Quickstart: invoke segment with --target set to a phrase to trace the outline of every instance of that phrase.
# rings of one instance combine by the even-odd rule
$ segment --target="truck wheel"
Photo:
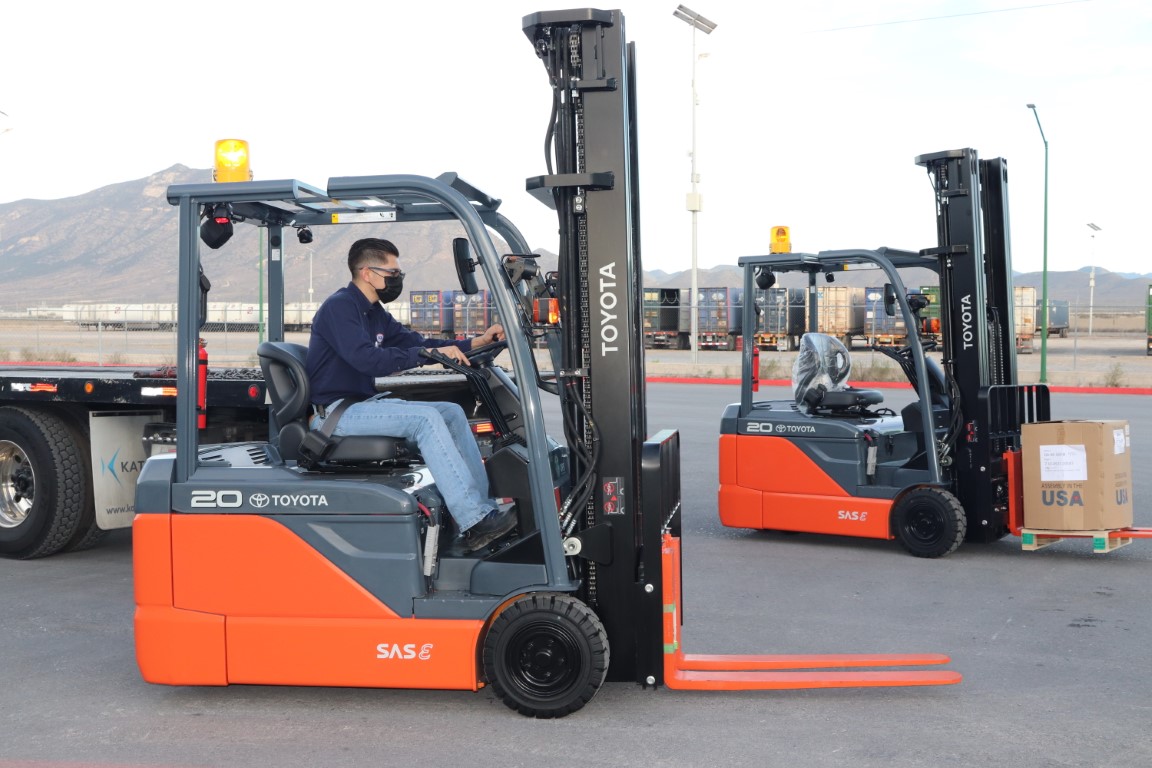
[[[100,527],[94,519],[85,527],[81,527],[73,538],[63,549],[64,552],[75,552],[82,551],[93,548],[107,536],[108,532]]]
[[[80,523],[76,532],[68,543],[62,548],[61,552],[75,552],[90,549],[104,539],[108,532],[97,525],[94,501],[94,484],[92,480],[91,444],[90,437],[86,429],[73,423],[69,428],[73,442],[81,453],[82,461],[78,468],[81,476],[80,483],[84,491],[84,498]]]
[[[1066,327],[1059,329],[1059,338],[1067,338],[1069,334],[1069,329]]]
[[[87,522],[85,512],[92,515],[88,489],[87,466],[83,450],[77,445],[75,432],[56,416],[19,407],[2,407],[0,411],[0,555],[28,559],[54,554],[72,542]]]
[[[484,673],[496,696],[507,706],[529,717],[546,718],[562,717],[580,709],[592,698],[602,684],[608,670],[609,652],[606,630],[596,616],[584,603],[568,595],[539,593],[520,597],[497,616],[488,631],[483,646]]]
[[[892,512],[893,532],[896,538],[909,553],[917,557],[936,558],[949,554],[957,549],[965,537],[967,522],[964,511],[958,499],[948,491],[933,487],[920,487],[906,493],[894,504]]]

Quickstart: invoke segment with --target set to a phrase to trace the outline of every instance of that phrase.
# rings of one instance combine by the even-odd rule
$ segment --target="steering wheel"
[[[471,349],[464,353],[469,362],[473,367],[480,368],[486,367],[491,364],[496,355],[505,349],[508,344],[506,339]],[[449,358],[435,348],[420,349],[419,355],[439,363],[449,368],[460,371],[466,370],[463,366]]]
[[[508,343],[506,338],[486,345],[470,349],[465,355],[474,366],[481,367],[485,367],[489,366],[500,352],[507,348]]]
[[[911,345],[906,345],[896,348],[890,346],[884,345],[873,344],[872,349],[895,359],[903,358],[910,359],[913,348]],[[921,347],[925,352],[934,350],[938,345],[935,339],[925,339],[920,341]]]

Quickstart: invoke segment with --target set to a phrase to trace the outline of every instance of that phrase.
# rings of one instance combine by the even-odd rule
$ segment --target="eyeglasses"
[[[406,274],[398,268],[386,268],[370,266],[366,266],[366,268],[386,278],[403,278]]]

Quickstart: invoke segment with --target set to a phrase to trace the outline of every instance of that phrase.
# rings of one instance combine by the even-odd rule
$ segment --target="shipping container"
[[[1147,355],[1152,356],[1152,285],[1149,285],[1148,298],[1146,308]]]
[[[938,285],[922,285],[919,290],[919,295],[925,296],[929,304],[919,311],[920,325],[920,335],[922,340],[942,343],[940,303],[940,290]]]
[[[1034,343],[1037,330],[1038,305],[1036,288],[1032,286],[1014,286],[1014,309],[1016,348],[1018,353],[1031,354],[1034,350]]]
[[[907,344],[907,329],[904,319],[900,316],[887,314],[884,304],[884,286],[865,288],[865,333],[870,345],[897,346],[903,346]]]
[[[788,352],[797,347],[806,325],[805,304],[806,291],[802,288],[791,288],[774,287],[755,291],[755,299],[758,309],[756,344],[762,349],[773,349],[783,352]]]
[[[817,332],[833,336],[839,339],[850,348],[853,338],[865,336],[865,289],[860,287],[828,285],[816,288],[817,316]]]
[[[455,339],[453,304],[453,291],[443,290],[410,290],[410,329],[428,338]]]
[[[643,292],[643,303],[642,312],[645,348],[687,348],[688,335],[680,330],[680,314],[681,290],[673,288],[645,288]]]
[[[494,312],[488,291],[483,289],[474,294],[467,294],[462,291],[457,291],[452,295],[453,307],[452,311],[453,319],[452,329],[456,338],[463,339],[471,338],[484,333],[494,322]]]
[[[1048,299],[1047,330],[1049,336],[1054,335],[1064,338],[1068,336],[1070,328],[1070,309],[1068,300]],[[1043,315],[1037,315],[1038,330],[1043,319]],[[1037,303],[1038,308],[1042,307],[1043,301]]]
[[[738,347],[738,337],[741,332],[743,288],[712,287],[699,289],[696,305],[697,317],[698,348],[706,348],[734,350]]]

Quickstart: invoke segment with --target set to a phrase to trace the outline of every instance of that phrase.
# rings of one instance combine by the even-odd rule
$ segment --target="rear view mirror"
[[[199,269],[199,287],[198,328],[202,328],[207,321],[208,311],[208,294],[211,288],[211,283],[205,274],[201,265]]]
[[[897,299],[895,289],[891,283],[885,283],[883,290],[883,301],[885,314],[890,317],[896,314],[895,309]]]
[[[453,253],[455,266],[460,286],[464,293],[471,295],[478,293],[478,287],[475,276],[475,269],[477,262],[471,257],[470,244],[468,238],[453,238]]]

